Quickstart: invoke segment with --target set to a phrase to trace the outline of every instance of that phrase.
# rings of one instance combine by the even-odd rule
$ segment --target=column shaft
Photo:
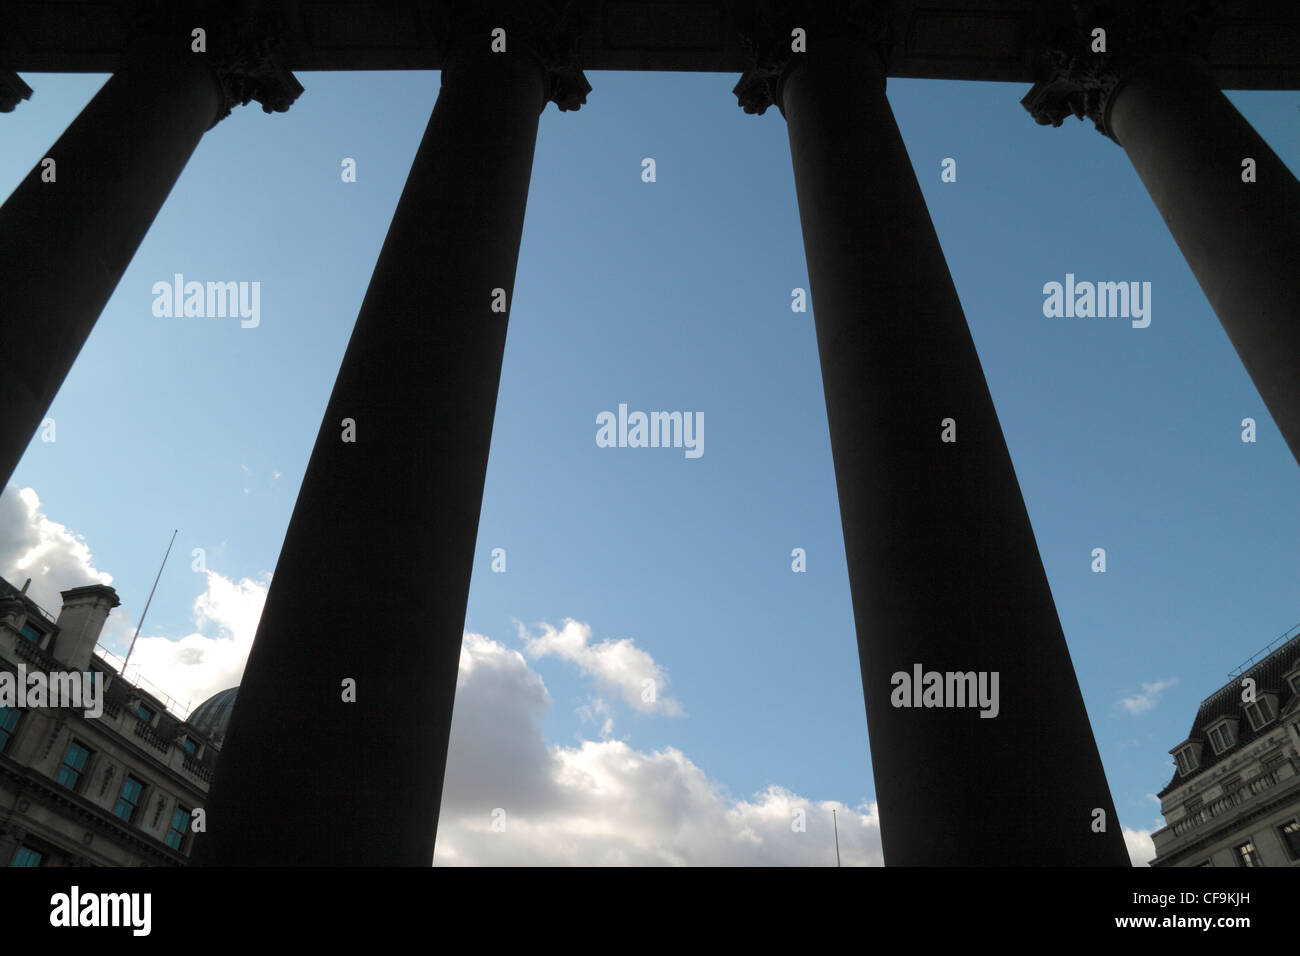
[[[845,47],[797,57],[782,81],[779,101],[786,116],[807,260],[855,618],[885,859],[888,865],[1072,864],[1127,865],[1128,861],[1094,739],[1010,457],[957,294],[885,93],[884,73],[874,51]],[[912,679],[917,664],[925,672],[981,672],[998,676],[996,717],[980,717],[990,707],[895,707],[890,697],[904,693],[894,674]],[[941,420],[955,419],[956,443],[941,442]],[[1094,809],[1105,811],[1105,833],[1093,832]],[[906,701],[923,700],[919,688],[908,688]]]
[[[1300,272],[1300,182],[1219,89],[1207,65],[1191,58],[1154,59],[1123,82],[1111,96],[1107,125],[1126,151],[1218,317],[1295,458],[1300,463],[1300,303],[1294,287]],[[1256,181],[1242,182],[1244,159],[1256,160]]]
[[[0,384],[0,487],[9,479],[144,236],[206,129],[215,121],[221,101],[220,89],[209,67],[196,57],[170,56],[153,49],[136,48],[0,208],[0,350],[7,362]],[[147,289],[140,292],[141,316],[150,318]],[[51,171],[43,163],[46,158],[55,161]]]
[[[208,833],[196,841],[196,864],[431,865],[469,585],[506,333],[506,314],[491,311],[494,288],[512,293],[538,125],[546,94],[545,72],[528,53],[488,54],[456,59],[443,70],[442,87],[385,240],[334,386],[290,523],[247,666],[208,804]],[[356,681],[356,702],[343,701],[343,681]],[[355,421],[355,442],[343,442],[344,418]]]

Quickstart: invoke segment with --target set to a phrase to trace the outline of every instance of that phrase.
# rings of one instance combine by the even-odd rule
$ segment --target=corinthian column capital
[[[304,89],[280,56],[281,40],[275,31],[262,32],[252,24],[244,24],[241,28],[221,36],[217,44],[209,53],[210,63],[222,94],[222,103],[215,123],[228,116],[234,107],[257,101],[265,113],[286,112]]]
[[[20,101],[31,97],[32,90],[19,76],[16,72],[0,69],[0,112],[10,112],[14,110]]]
[[[1036,82],[1020,102],[1039,124],[1059,127],[1068,115],[1091,119],[1100,133],[1114,138],[1107,119],[1108,109],[1120,84],[1138,67],[1170,56],[1204,56],[1212,29],[1214,5],[1210,0],[1058,0],[1040,15],[1038,48],[1034,64]]]
[[[742,30],[742,40],[749,64],[733,91],[742,109],[749,114],[763,114],[770,105],[779,104],[780,82],[786,71],[810,51],[820,51],[831,45],[857,44],[873,48],[879,53],[882,63],[886,62],[891,40],[891,1],[887,0],[756,0],[751,16]]]
[[[188,6],[144,5],[128,23],[134,39],[131,55],[176,58],[192,57],[208,67],[219,90],[219,104],[210,128],[230,114],[234,107],[257,101],[266,113],[287,111],[304,89],[282,58],[283,38],[288,30],[279,15],[253,0],[238,2],[206,2]]]
[[[442,55],[444,73],[455,70],[466,56],[481,54],[505,55],[522,49],[539,61],[547,80],[547,102],[555,102],[561,111],[578,110],[592,89],[580,65],[579,54],[582,26],[570,2],[549,2],[545,0],[441,0],[432,11],[431,24],[437,45]]]

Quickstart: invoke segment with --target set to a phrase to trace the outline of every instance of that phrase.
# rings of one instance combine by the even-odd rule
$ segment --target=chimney
[[[21,589],[20,594],[25,595],[27,592],[30,585],[32,578],[27,578]]]
[[[120,604],[116,591],[108,585],[96,584],[61,591],[63,604],[56,622],[59,629],[53,654],[73,669],[83,671],[88,669],[97,642],[109,612]]]

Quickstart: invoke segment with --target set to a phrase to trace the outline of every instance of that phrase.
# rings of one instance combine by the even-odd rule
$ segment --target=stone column
[[[1043,78],[1022,101],[1039,123],[1059,126],[1066,115],[1086,116],[1123,148],[1154,201],[1297,462],[1300,455],[1300,303],[1293,287],[1300,272],[1300,182],[1222,93],[1202,56],[1211,22],[1187,17],[1183,9],[1158,3],[1132,18],[1106,19],[1087,13],[1049,45]],[[1091,54],[1089,29],[1100,22],[1109,25],[1109,53]],[[1242,415],[1229,412],[1224,427],[1233,428]]]
[[[549,98],[575,109],[589,88],[578,70],[567,87],[512,27],[504,54],[489,52],[490,32],[466,29],[466,37],[443,63],[441,89],[384,242],[324,416],[284,541],[208,800],[208,832],[196,838],[193,860],[197,865],[431,865],[472,566],[513,286],[540,113]]]
[[[775,40],[735,90],[747,111],[760,112],[774,99],[787,121],[808,269],[852,597],[886,865],[1128,865],[1120,828],[1012,462],[946,262],[885,94],[882,30],[871,21],[818,23],[803,17],[771,32]],[[807,53],[787,53],[791,25],[806,28]],[[929,673],[970,675],[971,681],[944,676],[937,696]]]
[[[286,109],[302,89],[257,40],[223,45],[219,34],[212,37],[216,53],[191,53],[188,30],[147,36],[133,47],[114,74],[0,208],[0,287],[3,291],[4,322],[0,342],[6,372],[0,378],[0,488],[9,479],[144,236],[202,136],[237,103],[258,99],[267,111]],[[140,292],[142,320],[153,321],[147,289]]]

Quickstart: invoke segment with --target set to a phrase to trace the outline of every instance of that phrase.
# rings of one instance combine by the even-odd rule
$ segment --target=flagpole
[[[837,867],[841,867],[840,857],[840,853],[838,841],[838,829],[837,824],[836,809],[832,808],[833,818],[833,822],[835,833],[835,843],[836,851]]]
[[[125,680],[128,663],[143,624],[167,559],[179,529],[175,529],[161,564],[135,632],[122,667],[121,675]]]

